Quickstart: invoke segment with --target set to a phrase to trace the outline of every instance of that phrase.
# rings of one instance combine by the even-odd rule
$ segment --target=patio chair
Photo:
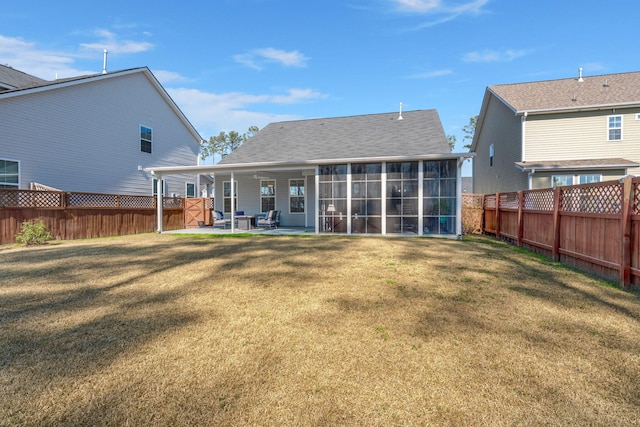
[[[213,225],[214,229],[216,226],[221,227],[226,230],[228,224],[229,226],[230,224],[230,220],[225,219],[223,213],[219,211],[215,210],[212,211],[212,217]]]
[[[277,211],[274,210],[270,210],[265,217],[257,219],[257,227],[262,228],[277,228],[276,219]]]

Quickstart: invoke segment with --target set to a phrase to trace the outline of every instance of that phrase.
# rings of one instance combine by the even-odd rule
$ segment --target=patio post
[[[231,188],[231,201],[230,205],[231,213],[231,232],[234,233],[235,231],[235,208],[236,210],[235,203],[235,186],[234,173],[232,170],[231,175],[231,180],[230,184]]]
[[[164,186],[163,184],[162,175],[157,175],[156,194],[157,200],[156,198],[157,210],[157,229],[158,233],[163,233],[163,190]]]

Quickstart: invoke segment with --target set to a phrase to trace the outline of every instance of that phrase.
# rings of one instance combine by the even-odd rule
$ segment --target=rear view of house
[[[492,193],[596,182],[617,179],[629,174],[640,175],[640,72],[591,76],[583,76],[581,69],[577,78],[490,86],[486,89],[471,149],[476,155],[473,166],[473,188],[476,193]]]
[[[280,211],[280,225],[314,228],[317,233],[438,235],[456,236],[461,234],[461,178],[460,167],[469,153],[451,153],[436,109],[413,111],[271,123],[217,165],[193,167],[154,167],[149,170],[159,177],[180,173],[214,174],[215,178],[215,209],[225,214],[232,221],[238,211],[257,218],[266,216],[269,211]]]
[[[142,195],[151,195],[156,189],[154,178],[143,169],[149,165],[196,165],[201,137],[153,75],[146,67],[51,81],[47,81],[4,66],[0,66],[0,173],[0,188],[28,189],[40,185],[66,191]],[[172,176],[164,182],[164,195],[195,195],[197,184],[195,175]]]

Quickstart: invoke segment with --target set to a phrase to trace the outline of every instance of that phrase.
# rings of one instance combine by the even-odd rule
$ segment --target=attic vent
[[[605,79],[604,82],[603,87],[609,87],[608,80],[609,79]]]
[[[577,101],[577,98],[575,92],[572,97],[572,101],[575,102]]]
[[[581,68],[579,68],[579,75],[578,82],[584,82],[583,75],[582,76],[583,69]]]
[[[403,106],[402,102],[400,102],[399,107],[399,115],[397,120],[403,120],[402,113],[402,104]]]

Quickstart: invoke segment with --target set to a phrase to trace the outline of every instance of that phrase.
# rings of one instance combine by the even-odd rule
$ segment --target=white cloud
[[[491,0],[475,0],[471,1],[467,0],[388,0],[395,6],[396,10],[405,13],[433,17],[433,18],[414,27],[409,29],[413,31],[431,27],[451,21],[463,15],[474,14],[478,14],[483,12],[483,8]]]
[[[438,13],[453,14],[457,15],[469,13],[477,13],[491,0],[475,0],[471,1],[467,0],[396,0],[389,0],[394,4],[399,11],[411,13],[424,14],[433,14]]]
[[[66,52],[53,51],[40,49],[34,43],[25,41],[19,38],[7,37],[0,35],[0,56],[4,64],[24,72],[46,80],[53,80],[57,76],[61,78],[94,73],[98,72],[101,70],[86,71],[74,67],[76,56]]]
[[[261,128],[271,122],[298,119],[300,116],[252,111],[252,107],[265,104],[297,104],[316,101],[327,97],[326,95],[311,89],[289,89],[286,94],[262,94],[256,95],[240,92],[231,92],[218,94],[195,89],[181,88],[166,89],[170,95],[196,128],[204,139],[223,131],[235,130],[239,132],[244,132],[251,126],[255,125]]]
[[[125,54],[136,53],[147,51],[153,48],[153,44],[148,42],[125,40],[119,40],[116,34],[107,30],[101,29],[95,31],[95,35],[99,36],[103,40],[92,43],[81,43],[80,45],[81,49],[91,51],[101,51],[106,49],[111,53]]]
[[[309,58],[298,51],[287,51],[271,48],[264,48],[260,49],[256,49],[244,54],[238,54],[233,57],[236,62],[243,64],[251,68],[259,70],[263,69],[266,63],[278,63],[286,67],[305,67]]]
[[[190,79],[178,73],[170,71],[162,70],[151,70],[154,75],[163,86],[169,83],[187,82],[191,80]]]
[[[516,50],[510,49],[503,51],[487,50],[469,52],[463,56],[463,61],[468,62],[508,62],[526,55],[530,52],[526,50]]]
[[[408,76],[408,78],[417,79],[426,79],[440,77],[453,74],[453,71],[450,69],[439,69],[441,70],[436,70],[420,73],[415,74]]]

